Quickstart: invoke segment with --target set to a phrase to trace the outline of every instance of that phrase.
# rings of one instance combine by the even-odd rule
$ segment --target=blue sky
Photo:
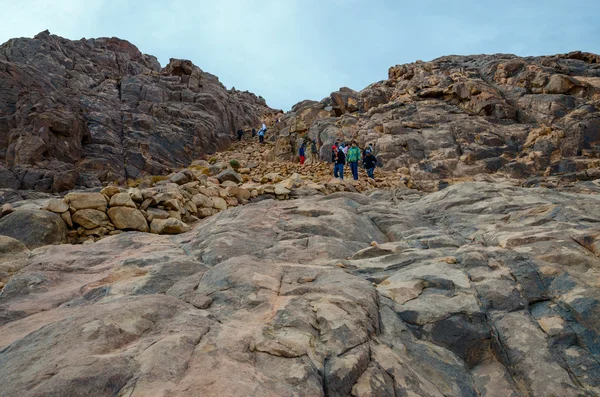
[[[386,78],[389,66],[453,54],[512,53],[519,55],[546,55],[579,50],[600,53],[600,0],[506,0],[502,2],[487,0],[214,0],[0,0],[3,22],[0,26],[0,43],[14,37],[30,37],[44,30],[72,39],[111,36],[127,39],[139,47],[141,51],[157,56],[163,67],[171,57],[190,59],[204,70],[217,75],[226,86],[251,91],[266,98],[270,106],[286,110],[303,99],[319,100],[343,86],[359,90],[371,83]]]

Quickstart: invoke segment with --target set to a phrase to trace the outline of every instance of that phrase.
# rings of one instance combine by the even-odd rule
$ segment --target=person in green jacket
[[[354,180],[358,180],[358,163],[361,157],[361,152],[357,145],[356,140],[352,140],[352,146],[348,150],[346,157],[346,160],[349,165],[351,169]]]

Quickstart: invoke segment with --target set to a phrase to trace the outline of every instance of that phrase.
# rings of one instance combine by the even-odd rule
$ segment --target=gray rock
[[[220,182],[231,181],[237,183],[243,183],[243,179],[241,175],[231,169],[226,169],[218,174],[216,177],[219,181]]]
[[[0,235],[8,236],[20,241],[30,249],[32,249],[46,245],[51,245],[66,243],[66,234],[67,232],[65,223],[60,216],[49,211],[37,210],[18,210],[0,219]]]

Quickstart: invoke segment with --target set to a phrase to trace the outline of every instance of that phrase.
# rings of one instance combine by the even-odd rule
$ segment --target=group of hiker
[[[367,172],[369,178],[374,178],[374,171],[377,162],[372,144],[370,144],[361,151],[357,144],[357,140],[353,140],[350,147],[344,143],[335,142],[332,148],[332,161],[334,164],[334,177],[342,179],[344,178],[344,167],[346,163],[349,165],[354,180],[358,180],[358,170],[359,162],[362,157],[362,163]]]
[[[261,127],[257,132],[255,128],[252,128],[251,133],[252,138],[253,138],[258,135],[260,143],[264,143],[265,135],[267,131],[267,128],[265,123],[263,122]],[[242,140],[244,133],[244,131],[241,127],[237,132],[237,140],[240,141]]]
[[[358,174],[359,162],[362,158],[362,165],[366,170],[369,178],[374,178],[374,172],[377,162],[374,152],[373,144],[367,145],[362,151],[358,146],[357,141],[353,140],[350,145],[343,142],[341,144],[337,141],[333,144],[331,154],[331,160],[334,164],[334,177],[344,179],[344,166],[348,164],[354,180],[358,180]],[[266,123],[262,123],[261,127],[257,132],[255,128],[252,128],[252,138],[258,135],[260,144],[264,143],[265,136],[267,129]],[[301,145],[298,151],[299,162],[302,166],[305,162],[306,158],[307,143],[305,140]],[[314,139],[308,142],[313,158],[317,158],[318,154],[317,141]],[[242,141],[244,130],[240,128],[237,132],[237,137],[238,141]]]
[[[361,151],[357,144],[357,140],[353,140],[350,146],[345,143],[335,142],[332,148],[332,155],[331,160],[334,164],[334,177],[344,179],[344,167],[347,163],[352,173],[354,180],[358,180],[358,174],[359,162],[362,158],[362,163],[367,172],[368,177],[374,178],[374,172],[377,162],[377,160],[374,154],[374,149],[371,143]],[[304,164],[306,157],[306,144],[304,141],[299,148],[298,153],[300,164]],[[317,152],[316,142],[313,138],[311,142],[311,151],[315,157]]]

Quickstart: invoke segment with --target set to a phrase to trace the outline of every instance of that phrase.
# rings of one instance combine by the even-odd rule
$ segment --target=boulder
[[[189,175],[183,172],[178,172],[170,178],[171,182],[175,183],[179,185],[183,185],[190,182],[192,180],[189,176]]]
[[[226,210],[227,208],[227,203],[223,198],[219,197],[211,197],[212,203],[212,207],[219,210]]]
[[[231,169],[226,169],[218,174],[216,177],[220,183],[227,181],[231,181],[240,184],[238,183],[243,183],[243,177],[238,173]]]
[[[118,207],[120,206],[133,208],[137,208],[131,197],[129,193],[116,193],[111,197],[110,202],[110,207]]]
[[[31,251],[20,241],[8,236],[0,236],[0,282],[6,282],[6,281],[10,275],[18,271],[25,266],[26,261]]]
[[[4,204],[3,204],[0,210],[0,217],[3,217],[13,212],[14,212],[14,208],[10,203],[6,203]]]
[[[211,198],[206,196],[206,195],[199,193],[192,197],[192,199],[197,208],[211,208],[213,205]]]
[[[143,232],[148,232],[148,224],[143,214],[137,208],[123,207],[113,207],[108,210],[108,216],[117,229],[126,230],[135,230]]]
[[[67,236],[67,229],[65,223],[60,216],[52,212],[42,210],[24,209],[12,213],[0,219],[0,235],[11,237],[22,242],[27,248],[32,249],[47,245],[53,245],[65,243]]]
[[[69,204],[73,208],[76,210],[89,209],[95,209],[102,210],[102,208],[106,208],[108,203],[105,197],[102,193],[91,193],[73,192],[67,194],[64,198],[65,203]]]
[[[166,219],[154,219],[151,223],[150,229],[152,233],[161,234],[178,234],[188,232],[190,229],[190,227],[181,221],[177,219],[171,218]]]
[[[120,193],[122,189],[117,186],[109,185],[102,189],[101,192],[103,194],[110,198],[114,195]]]
[[[45,210],[57,213],[61,213],[65,212],[69,210],[69,205],[62,200],[60,199],[50,199],[44,208]]]
[[[274,189],[274,193],[279,196],[280,195],[287,195],[291,193],[291,191],[282,185],[278,184],[276,184]]]
[[[83,209],[75,212],[72,216],[72,221],[77,224],[87,229],[94,229],[98,227],[105,226],[108,224],[108,218],[105,212],[92,209]]]
[[[152,220],[157,219],[165,219],[169,218],[169,212],[166,211],[158,208],[148,208],[146,211],[146,216],[149,222],[152,222]]]

